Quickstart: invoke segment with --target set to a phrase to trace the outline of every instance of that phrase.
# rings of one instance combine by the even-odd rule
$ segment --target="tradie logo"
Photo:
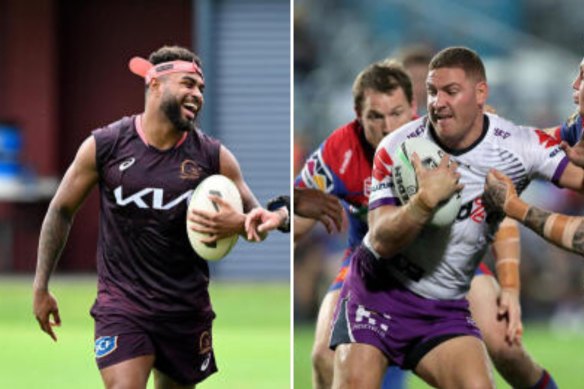
[[[116,202],[119,206],[126,206],[132,203],[139,208],[148,209],[168,210],[174,207],[184,200],[188,204],[193,191],[194,190],[189,190],[173,200],[172,200],[165,204],[163,201],[164,195],[164,190],[160,188],[145,188],[134,194],[124,198],[122,192],[122,186],[119,186],[113,190]]]
[[[124,171],[130,167],[135,163],[135,159],[136,158],[132,157],[123,162],[119,165],[119,169],[120,171]]]
[[[561,141],[551,136],[545,132],[539,129],[536,129],[535,131],[538,137],[539,143],[543,145],[546,149],[552,147],[553,147],[561,143]]]

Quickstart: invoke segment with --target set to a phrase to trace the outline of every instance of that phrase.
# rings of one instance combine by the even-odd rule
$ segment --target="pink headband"
[[[183,61],[181,60],[165,62],[155,65],[151,64],[148,60],[140,57],[133,57],[130,61],[128,66],[131,72],[144,78],[146,84],[149,84],[152,78],[168,74],[179,72],[184,72],[195,73],[203,77],[202,69],[194,62]]]

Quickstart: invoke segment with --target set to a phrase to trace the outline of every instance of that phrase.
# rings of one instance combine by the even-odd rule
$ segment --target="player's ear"
[[[478,104],[482,106],[486,103],[488,97],[489,91],[488,85],[486,81],[480,81],[476,84],[475,88],[475,91]]]
[[[161,88],[162,85],[160,79],[159,79],[155,77],[151,79],[149,87],[150,91],[155,94],[159,92]]]

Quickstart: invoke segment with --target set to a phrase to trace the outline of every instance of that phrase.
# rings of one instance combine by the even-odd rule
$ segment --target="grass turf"
[[[32,315],[31,300],[31,278],[0,278],[0,388],[90,388],[99,388],[103,386],[93,358],[93,321],[88,312],[95,297],[95,278],[67,278],[54,278],[51,288],[58,300],[63,327],[56,329],[59,342],[55,343],[41,331]],[[217,317],[214,323],[214,342],[219,372],[196,387],[209,389],[235,387],[243,389],[286,388],[290,386],[290,308],[289,284],[213,283],[211,289],[212,300]],[[151,379],[148,388],[154,387]]]
[[[567,333],[559,334],[550,332],[546,326],[527,323],[524,335],[524,344],[533,358],[551,373],[559,388],[582,388],[582,378],[584,374],[584,355],[582,355],[580,347],[584,342],[584,333]],[[294,388],[302,389],[311,387],[310,353],[314,332],[313,326],[308,325],[296,326],[294,332]],[[408,376],[408,389],[414,389],[429,388],[429,386],[412,374]],[[509,385],[504,382],[498,374],[496,374],[496,388],[509,388]]]

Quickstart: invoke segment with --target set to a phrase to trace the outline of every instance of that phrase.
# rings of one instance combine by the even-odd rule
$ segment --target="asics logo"
[[[125,198],[122,192],[122,186],[119,186],[113,190],[116,202],[119,206],[126,206],[130,204],[133,204],[139,208],[148,209],[168,210],[174,207],[183,201],[186,201],[187,206],[193,192],[193,190],[188,190],[176,198],[164,204],[164,190],[160,188],[145,188]]]
[[[210,352],[203,362],[200,368],[201,371],[205,371],[208,367],[210,363],[211,358],[211,354]]]
[[[127,160],[123,162],[119,165],[119,170],[122,171],[126,170],[127,169],[132,166],[135,162],[135,158],[133,157],[132,157]]]

